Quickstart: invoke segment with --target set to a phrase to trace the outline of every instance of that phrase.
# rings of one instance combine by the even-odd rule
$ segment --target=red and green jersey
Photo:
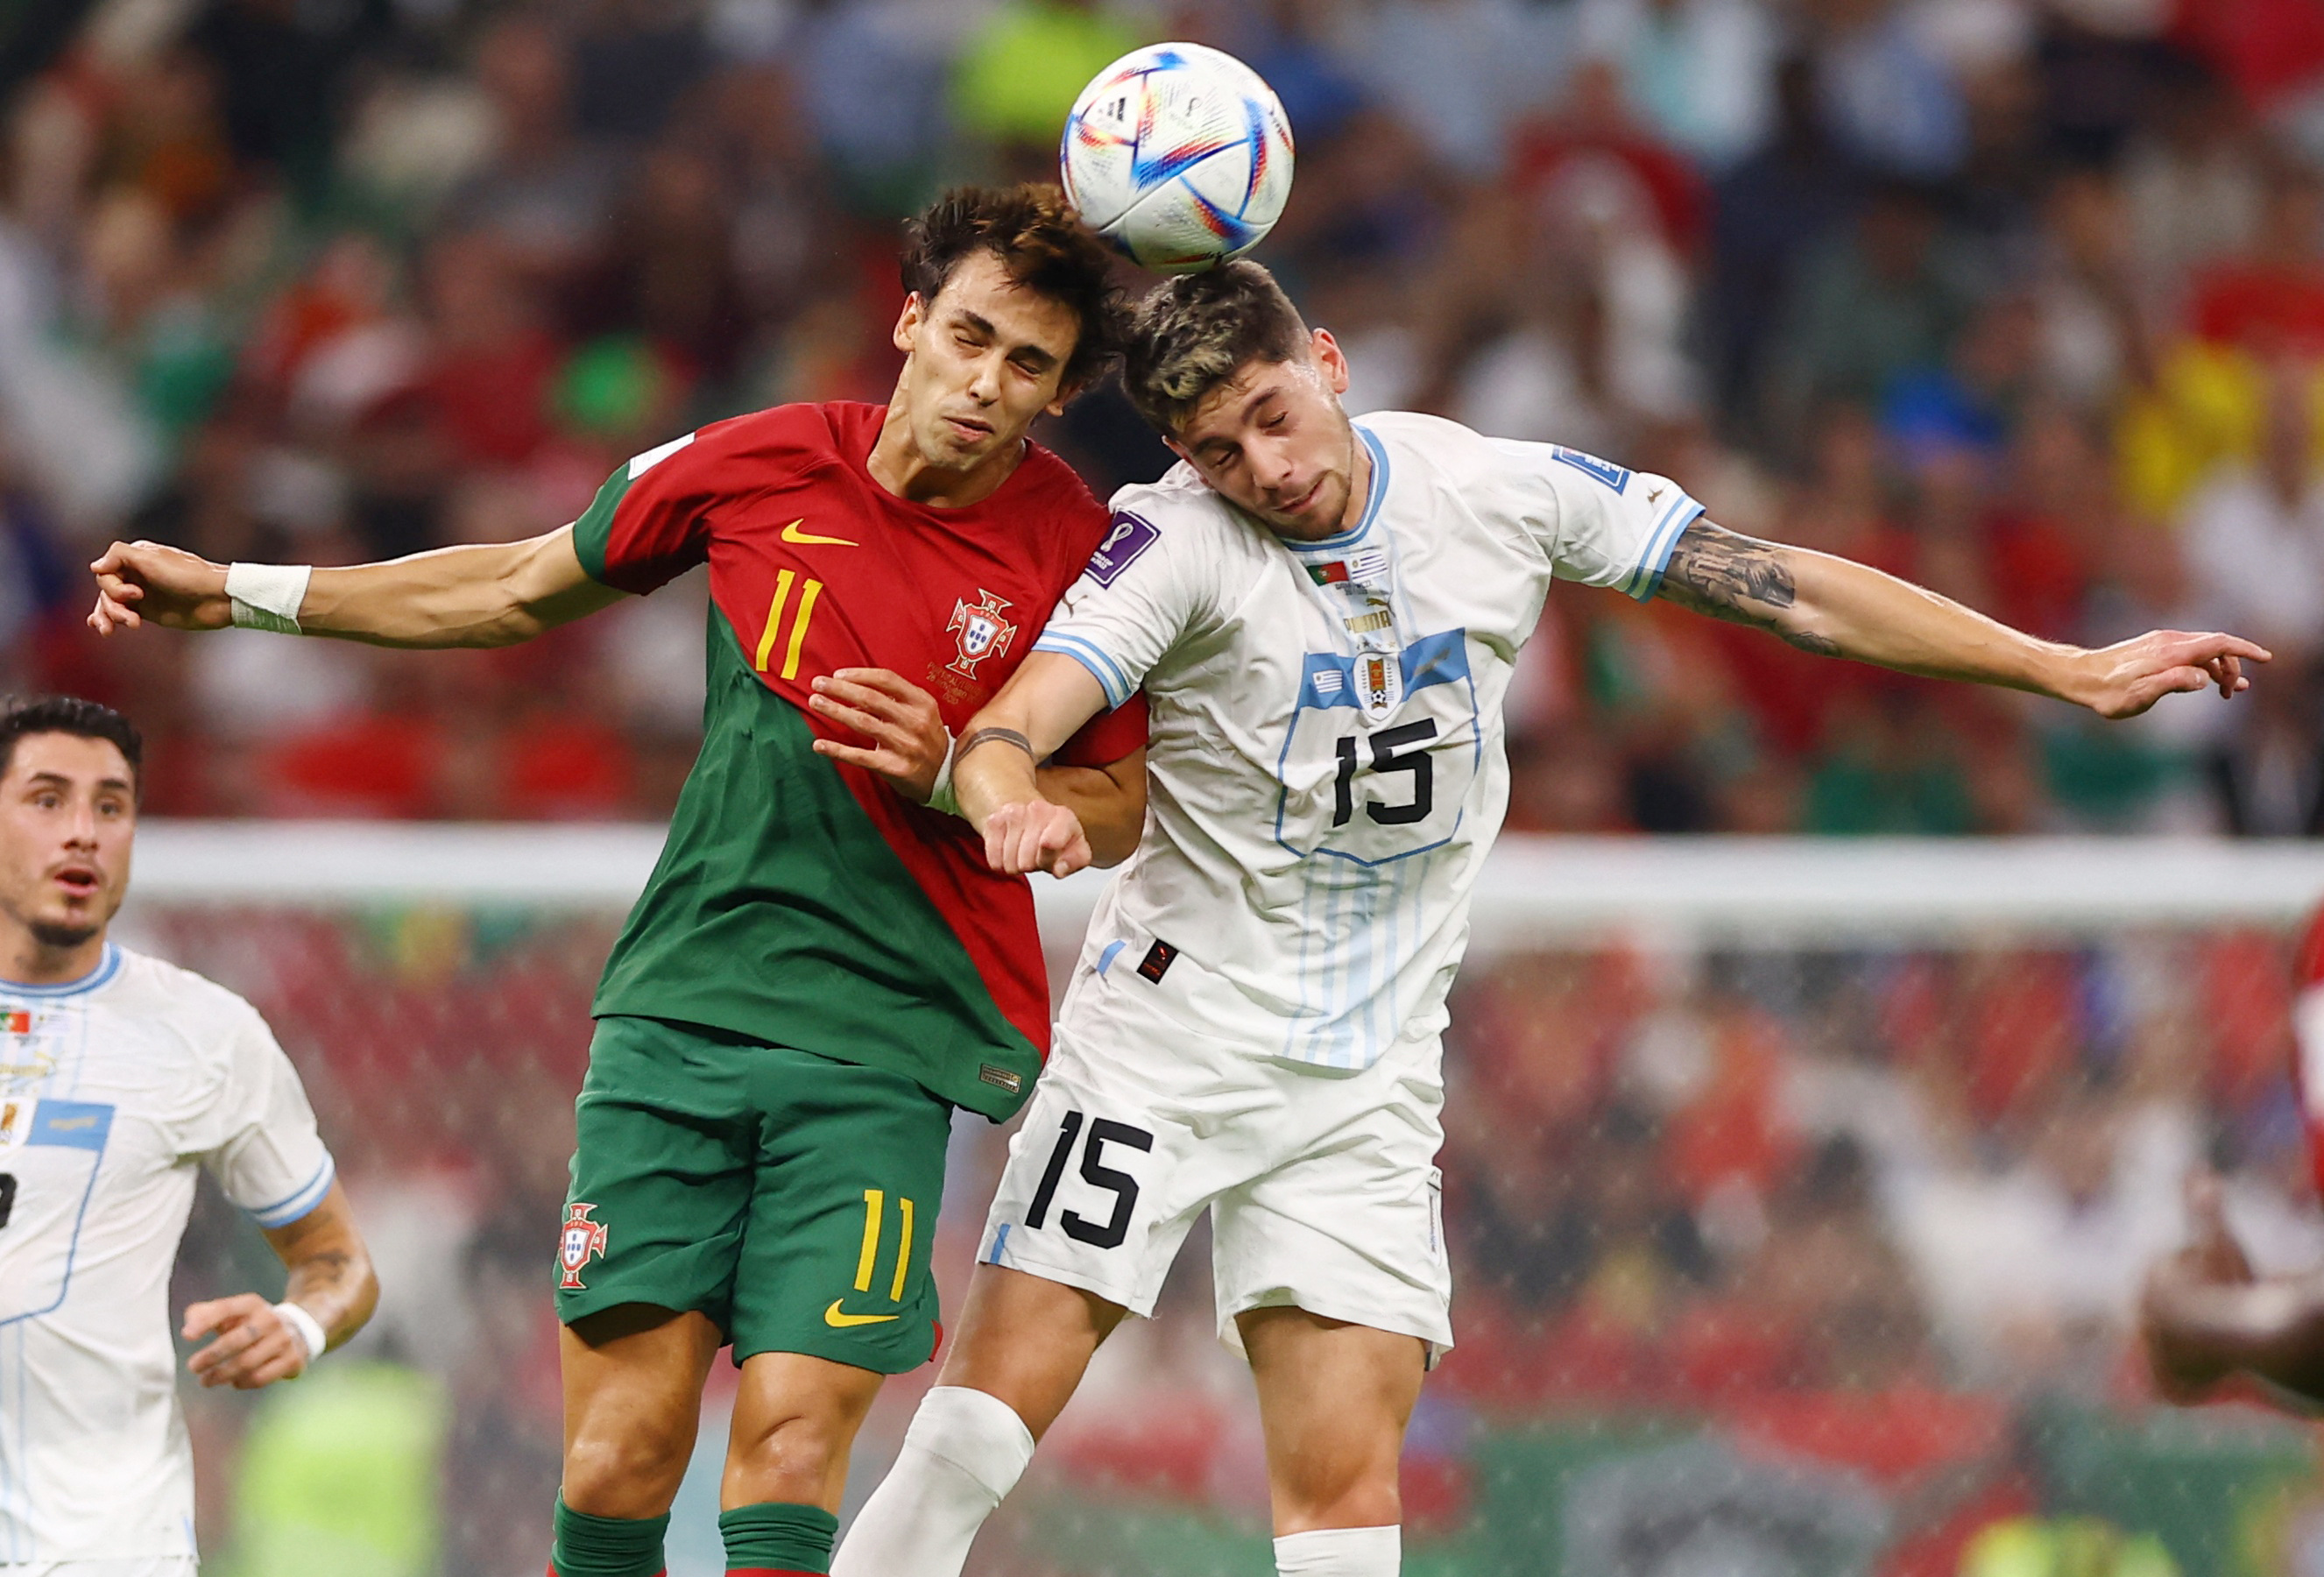
[[[585,570],[601,583],[641,594],[706,560],[711,594],[704,745],[680,795],[663,854],[614,946],[595,1001],[595,1013],[670,1019],[906,1074],[942,1098],[1000,1119],[1027,1096],[1047,1046],[1049,999],[1030,892],[1024,879],[991,872],[968,823],[907,802],[876,775],[814,753],[815,736],[857,737],[807,708],[813,678],[849,666],[889,668],[932,693],[955,733],[1002,686],[1106,530],[1109,517],[1065,463],[1035,446],[991,497],[966,509],[927,508],[893,496],[865,468],[886,411],[868,403],[790,404],[719,423],[636,457],[607,481],[575,530]],[[1093,721],[1061,757],[1102,766],[1144,745],[1145,712],[1134,705]]]

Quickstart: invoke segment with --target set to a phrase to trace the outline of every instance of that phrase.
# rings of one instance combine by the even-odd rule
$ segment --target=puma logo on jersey
[[[853,540],[801,531],[803,516],[785,525],[779,534],[782,541],[795,545],[826,545],[853,547],[861,545]]]
[[[896,1321],[901,1317],[897,1314],[864,1314],[845,1313],[843,1309],[844,1299],[835,1299],[825,1311],[824,1317],[827,1326],[843,1329]]]

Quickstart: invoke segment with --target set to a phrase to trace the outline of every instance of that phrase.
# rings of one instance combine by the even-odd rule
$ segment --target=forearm
[[[341,1188],[335,1183],[324,1204],[308,1218],[267,1235],[289,1272],[283,1301],[297,1303],[322,1325],[331,1348],[344,1344],[365,1325],[376,1306],[379,1287],[368,1253]]]
[[[2324,1402],[2324,1279],[2308,1277],[2185,1286],[2174,1290],[2153,1321],[2154,1338],[2172,1366],[2183,1373],[2225,1377],[2245,1372],[2304,1397]]]
[[[1037,788],[1041,796],[1073,811],[1084,829],[1093,853],[1093,863],[1103,868],[1120,864],[1134,853],[1143,834],[1146,807],[1144,751],[1105,768],[1047,765],[1036,770]]]
[[[589,579],[582,571],[567,530],[524,542],[452,547],[375,564],[315,569],[298,615],[300,631],[389,646],[419,648],[495,647],[514,644],[617,600],[622,594]]]
[[[963,730],[954,756],[954,784],[962,815],[982,832],[992,810],[1044,796],[1038,767],[1104,706],[1104,692],[1074,659],[1046,651],[1030,655],[999,694]],[[1096,793],[1096,786],[1079,779],[1080,791]]]
[[[1866,566],[1811,550],[1751,539],[1701,521],[1687,529],[1666,567],[1660,594],[1668,601],[1721,620],[1760,626],[1803,650],[1858,660],[1929,677],[1985,683],[2080,701],[2088,652],[2024,634],[1947,598]]]

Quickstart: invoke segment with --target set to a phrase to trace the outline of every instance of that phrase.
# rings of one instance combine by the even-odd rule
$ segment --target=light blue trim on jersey
[[[1012,1223],[1004,1222],[998,1226],[991,1251],[982,1262],[997,1266],[1001,1264],[1001,1258]]]
[[[1094,966],[1095,973],[1102,978],[1105,976],[1112,963],[1127,945],[1127,941],[1117,939],[1109,943],[1102,952]]]
[[[51,1001],[80,994],[96,990],[111,981],[118,973],[122,964],[122,950],[108,941],[104,947],[100,962],[90,973],[72,982],[51,985],[41,985],[0,979],[0,997]]]
[[[1120,664],[1111,655],[1084,637],[1053,629],[1046,631],[1036,641],[1032,650],[1068,656],[1083,665],[1102,686],[1110,709],[1123,706],[1136,688]]]
[[[276,1204],[245,1211],[261,1228],[276,1229],[291,1224],[308,1215],[321,1205],[336,1177],[335,1161],[327,1150],[315,1174],[297,1190]]]
[[[81,1200],[78,1205],[56,1298],[46,1306],[0,1320],[0,1328],[53,1313],[68,1295],[88,1207],[96,1189],[115,1108],[106,1103],[69,1102],[43,1097],[37,1104],[24,1148],[38,1146],[90,1150],[94,1155]]]
[[[1299,555],[1336,552],[1356,546],[1366,537],[1382,505],[1389,477],[1389,463],[1384,448],[1376,437],[1360,423],[1351,423],[1352,429],[1366,447],[1371,460],[1371,472],[1364,510],[1356,526],[1328,538],[1315,540],[1284,540],[1286,546]]]
[[[1686,526],[1704,513],[1704,506],[1683,492],[1662,513],[1651,530],[1638,564],[1619,586],[1624,592],[1641,602],[1652,599],[1659,588],[1668,560]]]

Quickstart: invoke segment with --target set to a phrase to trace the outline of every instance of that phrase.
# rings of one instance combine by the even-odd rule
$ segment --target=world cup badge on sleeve
[[[560,1233],[558,1261],[562,1273],[559,1284],[560,1289],[583,1289],[582,1271],[591,1259],[604,1257],[609,1233],[608,1225],[591,1220],[595,1205],[585,1203],[568,1204],[567,1219]]]

